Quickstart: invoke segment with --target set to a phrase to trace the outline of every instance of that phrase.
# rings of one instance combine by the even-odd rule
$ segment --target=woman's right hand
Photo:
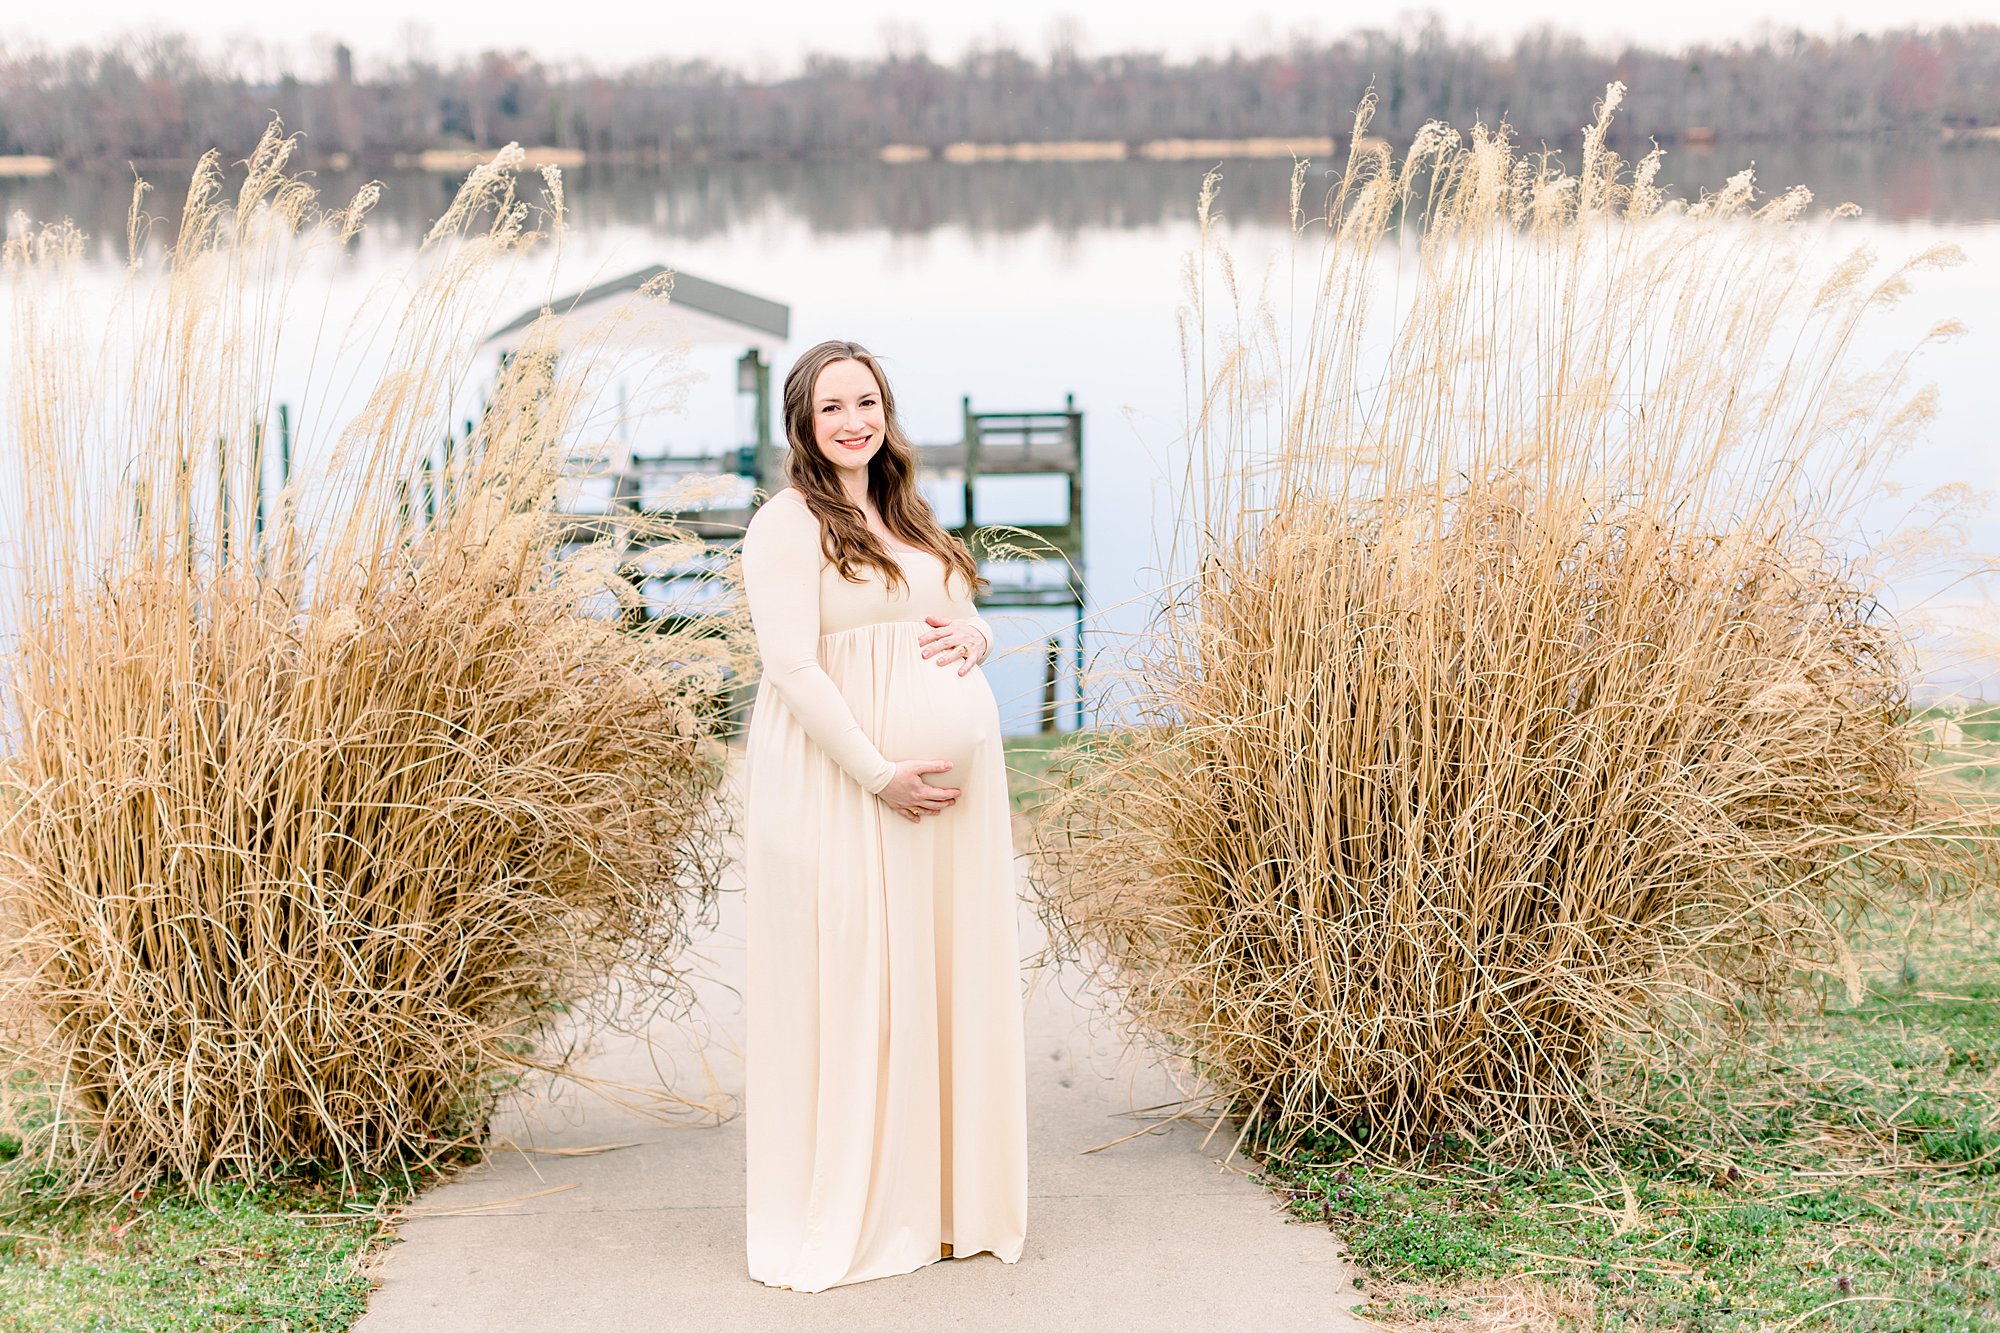
[[[895,776],[876,794],[890,807],[914,822],[920,822],[923,814],[938,814],[955,803],[960,789],[931,786],[923,775],[949,770],[952,766],[949,761],[934,759],[897,760]]]

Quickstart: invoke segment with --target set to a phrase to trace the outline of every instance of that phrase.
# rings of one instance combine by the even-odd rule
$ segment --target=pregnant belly
[[[882,753],[893,759],[941,759],[952,766],[950,773],[933,773],[926,780],[933,787],[959,787],[977,755],[999,742],[998,711],[985,677],[972,670],[961,678],[956,667],[936,667],[921,659],[905,689],[899,689],[889,698],[892,709],[882,736]]]
[[[976,758],[1000,743],[997,702],[980,668],[960,676],[957,664],[943,666],[923,657],[913,631],[895,655],[880,746],[892,760],[933,759],[950,762],[952,769],[927,776],[934,786],[961,787]]]

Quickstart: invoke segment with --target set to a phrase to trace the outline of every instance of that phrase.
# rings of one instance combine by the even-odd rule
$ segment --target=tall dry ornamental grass
[[[1141,1034],[1191,1062],[1225,1104],[1280,1125],[1405,1149],[1446,1131],[1540,1149],[1596,1123],[1610,1105],[1601,1060],[1614,1035],[1670,1037],[1696,1004],[1778,993],[1808,967],[1856,980],[1841,928],[1865,901],[1963,871],[1955,808],[1927,785],[1914,757],[1909,644],[1877,600],[1892,551],[1854,546],[1855,517],[1930,405],[1902,388],[1902,368],[1855,365],[1855,331],[1942,251],[1874,277],[1865,253],[1824,264],[1802,189],[1755,204],[1749,172],[1692,206],[1663,197],[1657,154],[1630,168],[1602,146],[1615,85],[1571,175],[1552,157],[1519,157],[1503,134],[1429,127],[1398,165],[1385,150],[1357,146],[1318,220],[1294,211],[1301,240],[1323,227],[1304,319],[1240,292],[1234,267],[1207,242],[1215,181],[1203,187],[1203,253],[1191,269],[1190,376],[1197,398],[1173,589],[1154,634],[1133,648],[1137,728],[1087,737],[1059,754],[1035,849],[1054,932],[1098,971]]]
[[[213,155],[200,166],[176,235],[156,262],[135,225],[133,270],[108,319],[90,308],[81,235],[16,219],[4,257],[15,306],[7,438],[25,496],[7,666],[6,776],[0,794],[0,1014],[47,1075],[64,1115],[45,1148],[71,1147],[95,1175],[259,1176],[298,1162],[372,1171],[423,1156],[479,1124],[502,1078],[557,1061],[551,1025],[600,1017],[620,978],[674,991],[670,961],[710,903],[721,865],[710,797],[722,770],[709,707],[747,647],[740,616],[715,620],[712,633],[636,634],[594,611],[609,588],[629,599],[614,547],[560,561],[552,501],[564,451],[587,425],[610,344],[563,348],[560,374],[546,321],[502,373],[469,441],[439,445],[510,267],[535,239],[508,154],[473,175],[404,273],[406,296],[366,400],[256,515],[254,477],[275,475],[272,389],[283,340],[314,337],[326,256],[350,249],[373,193],[330,211],[285,166],[291,143],[272,129],[231,202]],[[314,375],[351,374],[365,324],[325,337]]]

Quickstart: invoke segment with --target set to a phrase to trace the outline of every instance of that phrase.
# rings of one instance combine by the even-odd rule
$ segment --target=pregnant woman
[[[980,667],[992,641],[971,600],[980,576],[966,548],[940,527],[916,484],[914,458],[880,367],[862,346],[835,340],[812,347],[788,374],[783,395],[789,487],[765,502],[748,526],[741,555],[745,589],[763,667],[746,746],[748,1271],[763,1284],[808,1292],[898,1274],[984,1251],[1012,1264],[1023,1252],[1026,1206],[1025,1077],[1012,838],[996,701]]]

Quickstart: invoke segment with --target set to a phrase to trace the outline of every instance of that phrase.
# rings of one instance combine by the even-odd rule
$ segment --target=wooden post
[[[293,424],[289,407],[281,402],[277,408],[278,452],[278,465],[279,479],[274,517],[279,527],[281,547],[287,556],[293,554],[292,543],[296,535],[292,525],[296,513],[291,490],[293,467],[292,453],[293,439]]]
[[[218,436],[216,443],[216,457],[218,472],[217,518],[218,522],[218,569],[228,561],[231,545],[231,503],[228,449],[225,436]]]
[[[1084,689],[1085,658],[1084,643],[1085,614],[1082,591],[1080,587],[1076,594],[1076,615],[1074,625],[1074,657],[1075,674],[1074,729],[1082,730],[1086,724]]]
[[[755,442],[756,475],[752,483],[762,488],[766,477],[776,472],[776,461],[771,421],[772,409],[771,365],[753,348],[756,358],[756,377],[755,407],[756,415]]]
[[[624,628],[634,630],[647,628],[652,619],[645,601],[645,576],[635,563],[620,564],[618,571],[621,579],[631,588],[638,598],[636,605],[620,608],[619,621]]]
[[[1051,635],[1046,641],[1042,704],[1040,712],[1040,729],[1043,734],[1053,734],[1057,728],[1057,685],[1062,653],[1060,638]]]
[[[264,432],[262,420],[252,424],[252,473],[254,512],[253,519],[253,551],[262,554],[266,524],[266,487],[264,475]]]
[[[961,527],[961,535],[969,547],[975,526],[975,496],[979,449],[979,426],[971,408],[969,394],[962,397],[964,454],[963,493],[963,521]]]
[[[1084,527],[1082,484],[1083,467],[1082,415],[1075,407],[1074,392],[1064,397],[1074,455],[1072,466],[1068,473],[1069,498],[1067,547],[1073,556],[1069,577],[1071,597],[1075,607],[1074,640],[1075,727],[1079,731],[1085,726],[1084,680],[1085,676],[1085,590],[1083,585]]]
[[[177,449],[178,477],[176,488],[176,513],[180,528],[179,537],[183,550],[183,557],[187,574],[191,577],[195,570],[195,560],[190,473],[190,462],[184,440]]]

